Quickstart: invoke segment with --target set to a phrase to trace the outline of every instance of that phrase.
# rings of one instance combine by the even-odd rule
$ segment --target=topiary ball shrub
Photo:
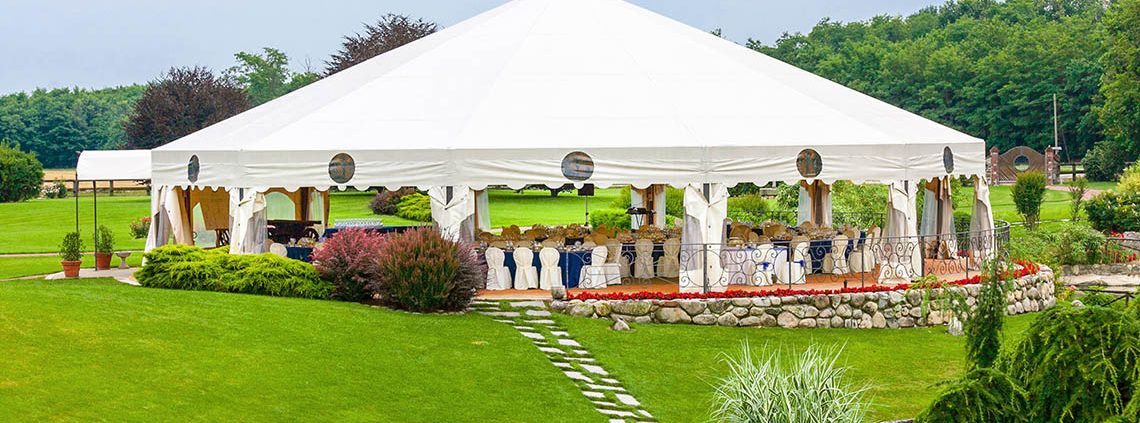
[[[397,210],[396,215],[403,218],[420,222],[426,222],[431,221],[431,205],[429,196],[418,193],[412,193],[401,198],[397,206]]]
[[[467,308],[477,289],[485,284],[486,268],[470,245],[443,239],[435,229],[417,229],[389,238],[377,261],[381,279],[370,286],[383,304],[395,308],[416,312],[458,311]]]
[[[1137,383],[1140,378],[1140,323],[1126,313],[1108,308],[1092,306],[1077,308],[1061,306],[1049,309],[1038,316],[1015,348],[999,362],[999,367],[1029,393],[1029,414],[1034,422],[1099,422],[1124,413],[1130,402],[1135,402]]]
[[[369,207],[375,215],[396,215],[398,211],[398,205],[403,197],[417,192],[412,188],[402,188],[394,191],[384,190],[379,191],[370,202]]]
[[[12,146],[6,142],[0,142],[0,203],[24,201],[30,199],[35,198],[39,195],[44,176],[42,166],[33,153],[26,153],[19,150],[18,144]]]
[[[334,286],[332,297],[339,300],[359,302],[369,300],[372,295],[367,286],[380,281],[378,260],[386,242],[386,236],[360,229],[349,229],[338,232],[326,241],[321,248],[315,250],[312,255],[314,264],[321,278]]]
[[[134,274],[140,285],[147,287],[173,289],[227,292],[286,297],[311,298],[328,298],[333,292],[333,285],[321,280],[313,266],[306,263],[277,256],[269,253],[257,255],[230,255],[226,249],[204,250],[198,247],[179,245],[167,245],[145,254],[146,265]]]
[[[1016,382],[1003,372],[990,368],[982,368],[970,372],[962,381],[953,384],[943,391],[936,400],[915,419],[915,423],[958,423],[995,422],[1016,423],[1029,421],[1026,413],[1028,406],[1027,394]]]

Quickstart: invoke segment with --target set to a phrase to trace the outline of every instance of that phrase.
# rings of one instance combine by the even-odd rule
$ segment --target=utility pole
[[[1055,150],[1059,151],[1059,130],[1058,115],[1057,96],[1054,92],[1053,97],[1053,110],[1054,114],[1053,118],[1054,122],[1054,144]]]

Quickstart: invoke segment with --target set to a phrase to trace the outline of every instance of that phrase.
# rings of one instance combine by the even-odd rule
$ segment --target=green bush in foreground
[[[269,254],[251,255],[232,255],[223,249],[207,251],[197,247],[181,245],[167,245],[145,254],[147,264],[134,275],[142,286],[157,288],[227,292],[286,297],[315,298],[328,298],[334,289],[331,284],[320,279],[315,269],[309,264]]]
[[[712,422],[785,423],[811,423],[818,422],[851,423],[862,422],[869,405],[864,396],[866,389],[849,386],[847,379],[848,368],[837,365],[838,350],[823,350],[812,346],[786,364],[781,359],[779,353],[771,353],[762,359],[754,359],[748,345],[744,344],[740,356],[724,358],[729,368],[729,375],[719,380],[716,386]]]
[[[485,281],[486,268],[469,245],[443,239],[435,229],[418,229],[391,237],[386,243],[377,260],[380,280],[369,286],[384,304],[395,308],[417,312],[456,311],[463,310],[469,305],[477,290]]]
[[[1086,202],[1085,209],[1090,222],[1095,229],[1107,232],[1115,232],[1136,231],[1140,230],[1140,194],[1131,194],[1111,192],[1105,192]]]
[[[986,422],[1020,423],[1030,421],[1027,417],[1027,394],[1016,382],[1003,372],[990,368],[981,368],[971,372],[960,382],[954,384],[947,388],[932,405],[915,419],[915,423],[963,423]]]

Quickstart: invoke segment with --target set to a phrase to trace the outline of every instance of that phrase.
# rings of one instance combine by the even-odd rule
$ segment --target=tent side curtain
[[[453,186],[449,187],[434,187],[428,190],[433,221],[442,235],[446,238],[453,240],[473,240],[475,236],[477,196],[476,191],[464,186]]]
[[[681,265],[679,283],[681,292],[703,292],[707,282],[709,292],[724,292],[727,288],[727,281],[723,276],[720,255],[720,246],[724,243],[725,227],[724,222],[727,216],[727,205],[729,194],[726,186],[722,184],[691,184],[686,187],[684,196],[685,218],[682,233]]]

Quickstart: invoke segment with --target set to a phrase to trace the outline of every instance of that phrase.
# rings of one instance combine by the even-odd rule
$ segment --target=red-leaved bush
[[[477,289],[485,283],[486,267],[478,258],[472,245],[444,240],[435,229],[417,229],[390,237],[377,262],[380,276],[379,282],[369,286],[373,292],[379,294],[381,301],[390,307],[417,312],[456,311],[466,309]]]
[[[359,229],[341,230],[328,239],[321,248],[312,253],[313,262],[321,278],[333,284],[335,289],[331,297],[344,301],[364,301],[370,299],[372,295],[369,286],[379,281],[380,277],[378,263],[378,259],[387,242],[386,236]]]
[[[404,196],[416,193],[414,188],[405,187],[397,190],[391,191],[384,189],[377,193],[370,202],[369,207],[375,215],[396,215],[398,210],[397,206]]]

